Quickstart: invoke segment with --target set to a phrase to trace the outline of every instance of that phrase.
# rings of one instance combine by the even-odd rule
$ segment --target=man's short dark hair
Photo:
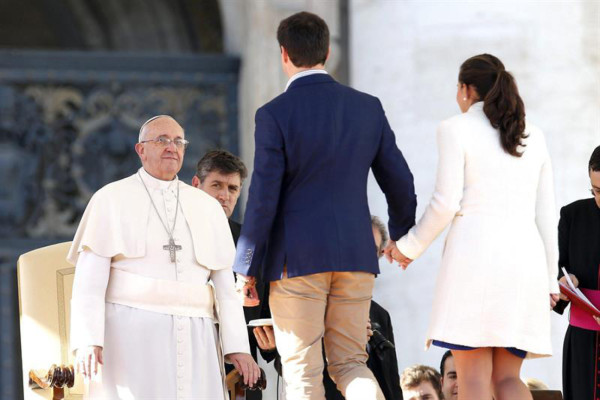
[[[445,363],[448,358],[453,356],[450,350],[447,350],[444,354],[441,360],[440,367],[440,373],[443,379],[445,372]]]
[[[327,25],[323,19],[316,15],[308,12],[299,12],[281,21],[277,31],[277,38],[280,46],[286,49],[290,59],[295,67],[312,67],[319,64],[325,64],[329,48],[329,30]]]
[[[225,150],[219,150],[221,149],[207,152],[198,163],[196,175],[202,184],[208,174],[215,171],[225,175],[236,173],[240,175],[241,183],[247,177],[248,172],[246,167],[240,158]]]
[[[596,172],[600,171],[600,146],[599,146],[594,149],[594,150],[591,156],[589,163],[588,171],[591,172],[593,171]]]

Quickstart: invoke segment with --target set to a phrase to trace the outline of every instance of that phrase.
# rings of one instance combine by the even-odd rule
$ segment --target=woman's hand
[[[569,275],[574,286],[577,287],[579,286],[579,282],[576,276],[572,274],[569,274]],[[560,293],[559,296],[560,300],[567,301],[567,302],[570,301],[567,296],[563,295],[565,294]],[[562,282],[563,284],[568,286],[568,284],[565,276],[564,276],[559,279],[559,282]]]
[[[550,296],[550,309],[553,309],[556,305],[559,299],[559,295],[557,294],[551,293]]]
[[[403,254],[400,251],[397,247],[395,241],[390,240],[383,252],[388,262],[392,263],[393,260],[397,261],[400,267],[405,271],[407,267],[413,260],[407,257]]]

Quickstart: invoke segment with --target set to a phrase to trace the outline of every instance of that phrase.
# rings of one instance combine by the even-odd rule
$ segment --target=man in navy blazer
[[[412,174],[396,144],[396,140],[378,99],[337,83],[323,68],[329,54],[329,33],[326,23],[316,15],[302,11],[285,19],[280,24],[277,35],[281,50],[282,67],[290,79],[285,92],[256,111],[255,160],[244,223],[238,243],[234,268],[240,279],[247,279],[245,294],[251,297],[253,277],[260,275],[271,282],[270,304],[278,348],[281,356],[287,396],[291,399],[323,399],[321,337],[325,346],[329,374],[347,399],[384,399],[381,391],[367,365],[365,326],[367,322],[375,274],[379,273],[376,247],[373,238],[367,195],[367,180],[370,169],[385,195],[388,205],[390,237],[396,241],[414,225],[416,204]]]

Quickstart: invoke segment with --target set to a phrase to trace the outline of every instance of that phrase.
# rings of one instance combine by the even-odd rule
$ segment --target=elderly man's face
[[[144,129],[143,134],[143,140],[149,142],[136,144],[136,150],[146,171],[156,178],[163,180],[172,180],[181,168],[184,156],[184,148],[175,146],[174,139],[184,139],[184,132],[181,126],[171,118],[163,117],[150,122]],[[170,139],[171,143],[166,146],[154,141],[154,140],[160,137]]]
[[[446,358],[444,362],[444,375],[442,378],[442,391],[444,395],[445,400],[458,400],[458,386],[456,370],[454,363],[454,358],[451,356]]]
[[[404,400],[440,400],[432,384],[428,381],[422,381],[419,385],[409,388],[403,389],[402,392]]]
[[[224,210],[227,217],[231,217],[236,205],[241,192],[241,178],[239,173],[224,174],[218,171],[213,171],[208,173],[203,182],[200,182],[199,178],[195,176],[192,181],[192,185],[201,189],[219,201]]]

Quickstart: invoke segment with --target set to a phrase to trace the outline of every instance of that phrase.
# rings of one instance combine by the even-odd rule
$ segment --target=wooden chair
[[[243,386],[243,380],[241,375],[234,369],[227,375],[226,379],[226,383],[227,389],[229,393],[230,400],[245,400],[245,390]],[[261,377],[257,383],[259,390],[264,390],[267,386],[266,375],[263,369],[260,367]]]
[[[226,380],[226,384],[229,395],[230,400],[245,400],[245,391],[242,387],[242,377],[235,369],[228,374],[227,373]]]
[[[81,377],[73,375],[74,358],[69,348],[70,300],[75,268],[65,260],[71,243],[67,242],[38,249],[22,255],[19,259],[17,268],[18,282],[20,322],[24,399],[82,399],[84,387]]]

